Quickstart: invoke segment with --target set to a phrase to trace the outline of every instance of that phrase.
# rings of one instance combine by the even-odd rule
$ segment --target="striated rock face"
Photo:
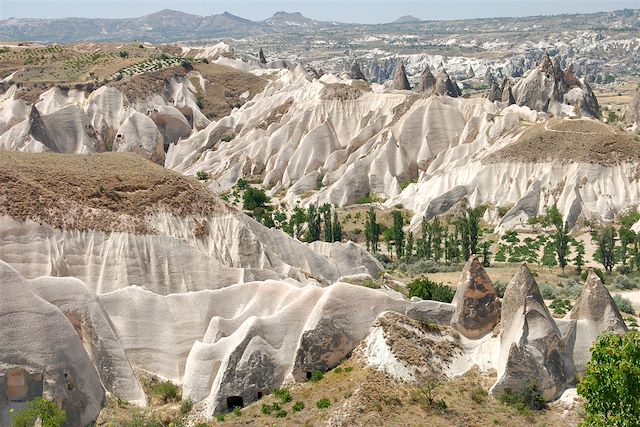
[[[587,279],[580,295],[570,313],[566,315],[567,320],[575,321],[574,327],[569,330],[574,333],[568,334],[568,345],[572,347],[573,358],[576,369],[580,372],[584,371],[590,358],[590,347],[598,336],[604,331],[622,334],[627,333],[627,328],[618,309],[609,292],[600,279],[593,271],[589,271]]]
[[[367,80],[360,67],[357,62],[353,62],[349,76],[350,78],[356,80]]]
[[[51,151],[55,152],[59,152],[58,148],[56,147],[55,142],[49,136],[46,127],[38,110],[34,104],[30,110],[28,121],[28,133],[36,140],[42,143],[45,147]]]
[[[459,87],[451,80],[445,69],[441,69],[437,76],[434,90],[437,95],[445,95],[453,97],[459,97],[461,94]]]
[[[165,156],[164,149],[164,140],[158,128],[152,119],[142,113],[134,112],[130,117],[126,119],[120,127],[113,143],[113,150],[121,152],[131,152],[142,156],[150,160],[155,163],[163,164]]]
[[[505,78],[502,85],[501,90],[501,100],[502,102],[507,104],[508,105],[512,105],[516,103],[512,90],[511,83],[509,79]]]
[[[407,78],[405,67],[403,63],[400,63],[396,68],[394,72],[393,80],[391,88],[397,90],[411,90],[411,87]]]
[[[472,339],[479,338],[491,332],[500,319],[500,312],[501,304],[492,285],[491,281],[477,257],[473,255],[464,266],[452,303],[456,306],[451,322],[451,326],[467,337]]]
[[[501,323],[502,327],[501,342],[501,359],[498,368],[498,379],[490,391],[496,397],[509,390],[514,391],[520,389],[527,380],[534,380],[546,400],[555,400],[575,378],[575,371],[573,363],[566,351],[565,343],[555,322],[548,310],[539,291],[538,287],[526,264],[522,264],[514,277],[507,286],[502,303]]]
[[[573,115],[597,117],[601,114],[597,100],[590,87],[587,83],[576,78],[573,71],[573,67],[569,66],[566,72],[562,69],[558,56],[552,59],[546,53],[537,67],[531,70],[525,77],[518,81],[513,90],[515,100],[518,105],[525,106],[539,111],[550,112],[557,116],[567,114],[565,106],[573,106]]]
[[[10,425],[10,409],[22,410],[23,401],[43,396],[65,409],[69,425],[90,425],[100,412],[105,395],[103,386],[76,330],[58,308],[39,296],[28,282],[11,267],[0,259],[0,332],[0,385],[3,391],[0,395],[0,425]],[[11,387],[12,383],[25,384],[27,388]]]
[[[434,92],[436,80],[428,66],[427,66],[420,76],[420,90],[426,94],[430,95]]]

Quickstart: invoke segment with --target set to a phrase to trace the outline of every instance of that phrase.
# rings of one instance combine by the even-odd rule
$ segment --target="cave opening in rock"
[[[258,400],[262,398],[263,397],[263,393],[262,391],[258,391],[257,394],[257,398]]]
[[[243,398],[240,396],[231,396],[227,398],[227,408],[228,410],[232,410],[237,407],[242,407],[244,406],[243,402]]]

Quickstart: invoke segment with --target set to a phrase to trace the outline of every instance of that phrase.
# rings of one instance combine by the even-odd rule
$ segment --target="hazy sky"
[[[556,1],[544,0],[468,0],[464,1],[452,0],[425,0],[421,1],[391,0],[327,0],[323,1],[313,0],[286,1],[272,0],[211,0],[207,1],[153,0],[77,0],[73,1],[57,0],[0,0],[0,18],[17,17],[51,18],[70,17],[98,17],[111,18],[134,17],[151,13],[167,8],[200,15],[210,15],[226,11],[253,20],[265,19],[280,10],[291,12],[298,11],[311,18],[319,20],[364,23],[375,23],[390,22],[400,16],[409,14],[425,20],[461,19],[470,18],[507,16],[523,16],[606,11],[627,8],[640,8],[640,0],[560,0]]]

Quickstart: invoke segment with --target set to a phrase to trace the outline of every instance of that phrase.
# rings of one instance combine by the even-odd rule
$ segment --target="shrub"
[[[332,371],[337,374],[341,374],[344,371],[342,367],[337,367]]]
[[[640,334],[636,331],[631,331],[624,335],[605,332],[597,339],[592,348],[592,357],[587,366],[585,376],[577,388],[577,393],[586,399],[584,425],[589,426],[612,426],[629,427],[638,425],[636,420],[640,420],[640,406],[637,401],[637,397],[640,393]]]
[[[330,400],[326,398],[319,399],[316,403],[317,408],[321,409],[325,409],[330,407],[331,406],[331,402]]]
[[[345,368],[345,372],[349,373],[350,372],[353,370],[353,367],[349,366]]]
[[[357,203],[360,204],[366,204],[375,203],[381,200],[379,198],[376,194],[367,194],[359,199]]]
[[[259,189],[249,186],[245,191],[243,197],[243,209],[250,211],[253,211],[258,208],[264,208],[269,201],[269,199],[266,194],[263,190]]]
[[[302,411],[305,407],[305,406],[304,402],[298,401],[293,406],[293,411],[296,412]]]
[[[164,381],[153,386],[152,390],[152,394],[162,399],[164,403],[177,400],[179,395],[179,387],[175,384],[170,381]]]
[[[453,299],[454,294],[454,290],[448,286],[433,282],[426,278],[418,278],[407,285],[410,297],[416,296],[424,300],[430,300],[450,303]]]
[[[226,134],[221,137],[221,140],[225,142],[229,142],[235,138],[235,134]]]
[[[501,298],[504,296],[504,293],[508,284],[508,282],[503,280],[496,280],[493,284],[495,290],[497,295]]]
[[[261,411],[262,413],[267,415],[271,414],[272,411],[271,406],[266,404],[262,404]]]
[[[283,403],[287,403],[292,401],[293,399],[291,393],[285,388],[278,388],[273,391],[274,396],[282,401]]]
[[[638,288],[638,283],[634,280],[625,275],[620,274],[616,277],[613,282],[611,286],[615,289],[626,290],[634,289]]]
[[[323,373],[322,371],[318,370],[314,370],[311,375],[310,380],[310,381],[314,383],[318,382],[323,379],[324,374]]]
[[[603,284],[604,282],[605,284],[605,276],[602,270],[597,268],[593,268],[594,273],[599,277]],[[588,275],[588,271],[583,271],[580,276],[580,277],[582,281],[586,281]]]
[[[233,413],[236,417],[240,417],[242,413],[241,407],[237,406],[235,407],[234,407],[232,411]]]
[[[58,408],[56,404],[41,397],[27,403],[25,409],[17,413],[12,424],[13,427],[32,427],[39,416],[42,422],[42,427],[60,427],[66,424],[67,417],[66,412]]]
[[[287,416],[287,412],[283,410],[280,410],[275,413],[276,418],[283,418]]]
[[[537,382],[534,380],[528,380],[519,392],[513,392],[509,391],[505,392],[500,396],[500,400],[504,403],[515,408],[522,413],[526,413],[530,410],[541,410],[546,409],[547,405],[542,395],[537,386]]]
[[[555,315],[559,316],[563,316],[567,314],[571,310],[572,306],[571,302],[567,299],[555,298],[549,306],[553,311]]]
[[[198,171],[196,175],[198,180],[202,180],[205,181],[209,179],[210,177],[210,176],[207,172],[203,171]]]
[[[193,401],[189,399],[182,401],[180,407],[180,413],[184,415],[188,414],[192,410],[193,406]]]
[[[225,417],[224,414],[221,414],[216,416],[216,420],[219,422],[223,422],[225,421]]]
[[[613,295],[613,299],[617,306],[620,311],[628,314],[635,315],[635,312],[633,308],[632,304],[630,300],[624,297],[619,294]]]
[[[488,395],[487,391],[484,388],[480,387],[476,387],[473,391],[472,389],[471,397],[473,401],[479,404],[483,404],[486,400]]]
[[[446,265],[430,260],[419,259],[413,262],[402,262],[397,265],[397,269],[402,272],[407,273],[414,275],[423,274],[431,274],[441,272],[448,272],[459,271],[458,266],[454,265]]]
[[[557,288],[553,285],[542,282],[538,284],[539,288],[541,294],[544,299],[552,299],[552,300],[557,298],[558,294]]]

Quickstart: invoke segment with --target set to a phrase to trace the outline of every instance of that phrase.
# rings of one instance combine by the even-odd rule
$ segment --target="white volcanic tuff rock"
[[[141,155],[158,164],[163,164],[165,155],[164,150],[164,140],[154,120],[143,114],[138,112],[134,112],[122,123],[117,132],[116,137],[113,142],[113,151],[130,152]]]
[[[105,393],[95,368],[86,352],[78,335],[63,313],[58,308],[39,297],[28,282],[6,263],[0,260],[0,288],[2,295],[0,299],[0,362],[0,384],[4,388],[0,395],[0,424],[9,425],[9,409],[13,406],[7,400],[9,396],[4,391],[7,386],[7,372],[14,368],[19,375],[24,375],[28,390],[25,397],[32,399],[41,394],[55,402],[66,411],[70,425],[88,425],[95,420],[101,409]]]
[[[0,256],[29,278],[47,275],[76,277],[88,284],[93,292],[100,294],[133,285],[142,286],[160,294],[218,288],[242,282],[290,277],[305,283],[309,277],[325,284],[334,282],[341,276],[366,273],[373,276],[379,271],[379,266],[369,254],[348,244],[338,244],[330,251],[335,261],[280,231],[266,228],[244,214],[234,213],[217,217],[197,218],[180,218],[160,213],[149,220],[159,235],[137,235],[129,233],[104,233],[93,231],[64,231],[30,221],[20,222],[7,217],[0,217]],[[363,260],[363,266],[352,263],[349,259]],[[200,229],[203,234],[195,235],[194,229]]]
[[[571,311],[566,315],[565,320],[576,321],[568,328],[570,333],[567,340],[572,352],[575,366],[578,371],[583,373],[590,358],[590,350],[591,346],[598,336],[604,331],[622,334],[627,333],[627,328],[617,307],[607,289],[596,274],[591,269],[580,295]]]
[[[191,132],[191,128],[189,123],[183,114],[176,108],[169,106],[160,106],[147,113],[154,122],[163,137],[165,150],[171,144],[175,143],[181,138],[187,137]]]
[[[624,115],[624,119],[627,123],[632,124],[636,123],[640,125],[640,88],[638,88],[635,93]]]
[[[17,87],[13,84],[5,93],[0,96],[0,135],[17,124],[28,118],[30,107],[24,100],[15,98]]]
[[[87,114],[90,118],[91,124],[101,138],[106,143],[110,143],[114,140],[117,130],[124,119],[125,114],[124,101],[124,96],[118,89],[107,86],[102,86],[90,94],[87,100],[85,109]]]
[[[447,323],[453,308],[448,304],[429,301],[411,302],[391,298],[379,291],[341,283],[322,288],[286,282],[268,281],[236,285],[222,290],[160,296],[136,287],[129,287],[99,297],[109,316],[133,366],[143,368],[183,383],[185,397],[197,400],[206,399],[208,414],[226,409],[226,397],[242,396],[245,404],[257,399],[258,391],[269,391],[278,386],[286,379],[306,379],[306,371],[331,368],[351,352],[357,343],[364,338],[371,324],[379,313],[388,310],[399,311],[415,318]]]
[[[345,243],[337,242],[330,243],[326,242],[316,241],[309,244],[310,248],[315,252],[324,256],[334,261],[339,272],[341,273],[346,272],[340,276],[353,275],[360,275],[364,274],[375,278],[385,269],[378,260],[362,249],[361,247],[350,241]],[[359,272],[353,270],[360,270]]]
[[[68,277],[63,278],[42,276],[28,281],[39,296],[59,308],[65,315],[80,337],[81,341],[96,369],[102,383],[108,391],[131,402],[142,405],[146,403],[146,398],[123,349],[100,302],[82,281]]]
[[[498,368],[498,381],[490,388],[493,395],[498,396],[507,390],[516,391],[528,380],[535,380],[537,386],[546,400],[553,400],[560,396],[566,387],[574,381],[575,371],[571,355],[567,353],[564,340],[553,318],[549,312],[539,292],[538,286],[526,265],[522,264],[514,277],[507,286],[502,303],[501,326],[501,359]]]

